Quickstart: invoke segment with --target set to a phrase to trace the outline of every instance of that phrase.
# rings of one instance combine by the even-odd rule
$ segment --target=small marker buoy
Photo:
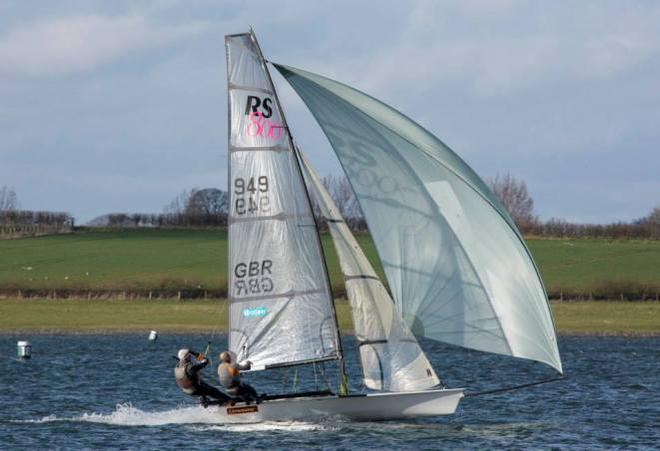
[[[17,344],[17,357],[21,359],[27,359],[31,358],[31,354],[32,348],[31,343],[28,341],[18,341]]]
[[[158,337],[158,332],[154,330],[152,330],[151,332],[150,330],[149,338],[148,336],[149,341],[156,341]]]

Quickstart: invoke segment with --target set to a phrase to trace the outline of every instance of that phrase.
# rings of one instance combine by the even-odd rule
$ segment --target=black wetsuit
[[[179,361],[174,369],[175,379],[178,386],[187,394],[194,396],[206,397],[213,398],[221,402],[226,402],[231,400],[231,398],[216,388],[204,382],[200,377],[199,372],[210,363],[206,358],[198,362],[194,361],[189,357]]]

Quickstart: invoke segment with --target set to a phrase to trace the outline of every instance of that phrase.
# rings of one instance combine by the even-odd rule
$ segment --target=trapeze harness
[[[241,384],[240,377],[240,373],[238,369],[233,365],[229,363],[223,362],[218,368],[218,375],[221,383],[227,390],[227,392],[233,391],[237,391]]]
[[[206,361],[197,365],[189,362],[182,365],[182,361],[174,368],[174,372],[176,384],[180,387],[183,392],[190,395],[195,395],[197,392],[201,384],[201,380],[198,371],[205,367],[209,363]]]

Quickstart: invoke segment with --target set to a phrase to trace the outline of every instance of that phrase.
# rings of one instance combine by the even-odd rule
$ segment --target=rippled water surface
[[[86,448],[95,447],[164,449],[255,448],[429,449],[636,448],[660,447],[660,338],[607,338],[563,337],[560,346],[567,379],[527,389],[463,399],[455,415],[414,421],[350,422],[335,417],[322,422],[292,422],[249,424],[218,424],[211,409],[205,410],[177,390],[172,378],[173,356],[179,347],[190,346],[202,351],[209,337],[200,335],[163,336],[153,344],[144,335],[86,336],[82,335],[0,336],[3,375],[0,384],[0,435],[3,449],[35,447],[60,448]],[[446,385],[476,392],[553,377],[553,372],[542,365],[425,342],[423,347]],[[320,370],[280,370],[248,376],[257,389],[273,393],[291,390],[295,378],[297,390],[321,388],[336,381],[330,365],[323,375]],[[344,338],[353,390],[361,390],[353,338]],[[14,359],[16,340],[28,338],[33,344],[33,360],[22,362]],[[214,340],[214,351],[225,345],[225,336]],[[213,383],[213,368],[208,368],[205,376]]]

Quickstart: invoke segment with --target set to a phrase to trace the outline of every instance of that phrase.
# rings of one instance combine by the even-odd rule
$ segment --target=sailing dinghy
[[[229,347],[239,361],[252,361],[252,371],[336,361],[343,380],[337,393],[331,391],[270,395],[257,404],[216,408],[224,421],[247,421],[305,419],[338,415],[359,420],[377,420],[453,414],[465,390],[445,388],[415,337],[425,337],[458,346],[542,362],[562,372],[552,317],[540,276],[529,251],[509,215],[475,172],[441,141],[396,110],[359,91],[324,77],[284,65],[274,65],[300,96],[322,128],[343,166],[366,220],[389,285],[389,292],[367,259],[311,165],[294,142],[267,65],[253,31],[226,36],[229,112],[229,276],[228,281]],[[336,311],[311,199],[312,195],[329,227],[345,281],[357,339],[364,386],[373,392],[348,394]]]

